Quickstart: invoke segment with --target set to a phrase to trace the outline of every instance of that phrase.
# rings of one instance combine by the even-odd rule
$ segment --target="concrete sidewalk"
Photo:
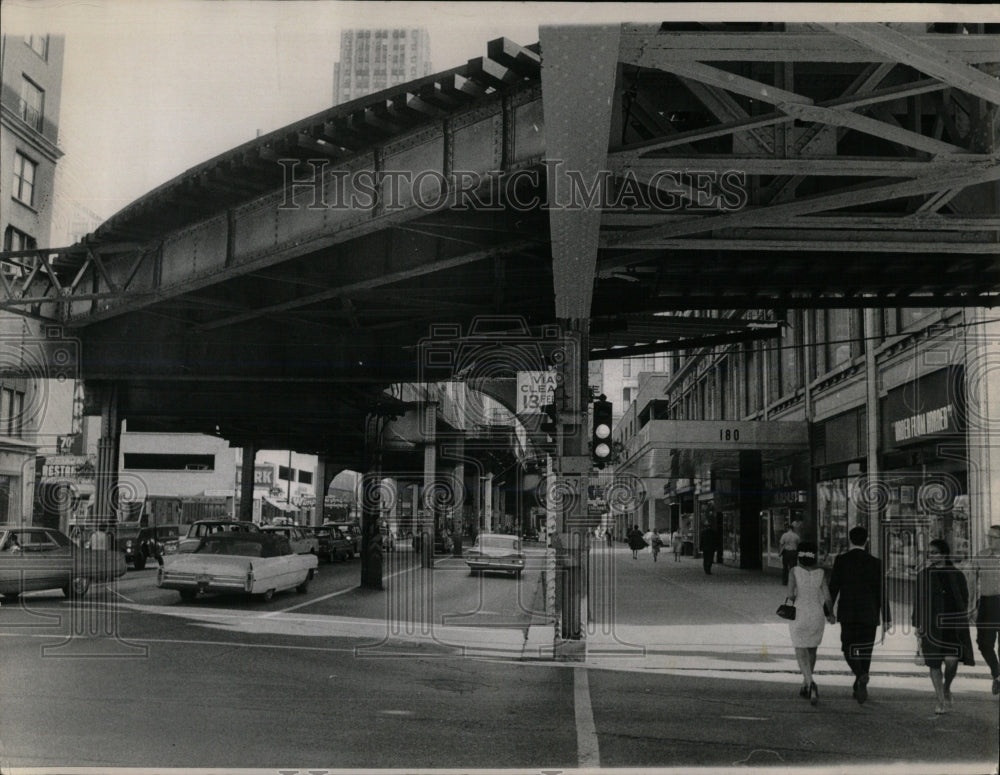
[[[648,548],[634,560],[629,549],[619,545],[609,548],[600,545],[590,550],[589,621],[585,638],[585,663],[589,666],[619,670],[690,671],[733,674],[746,673],[783,675],[799,673],[786,621],[777,617],[775,611],[786,593],[779,575],[715,564],[710,575],[705,575],[700,559],[687,557],[675,562],[672,553],[661,552],[655,563]],[[914,664],[916,641],[910,625],[910,609],[898,610],[890,605],[893,623],[875,649],[872,666],[873,679],[882,676],[919,679],[921,688],[928,680],[927,668]],[[827,625],[818,652],[817,675],[841,676],[848,685],[854,680],[841,655],[840,625]],[[532,625],[523,653],[526,659],[552,658],[553,625]],[[983,680],[982,690],[989,691],[990,673],[977,652],[977,666],[959,668],[962,679]]]

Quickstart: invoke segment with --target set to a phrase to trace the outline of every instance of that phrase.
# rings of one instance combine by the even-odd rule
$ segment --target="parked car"
[[[204,536],[195,551],[178,555],[159,569],[157,582],[160,588],[178,590],[183,601],[191,602],[201,593],[230,593],[256,595],[269,601],[275,593],[293,588],[301,593],[305,593],[319,563],[316,555],[295,553],[285,536],[272,533],[229,531]]]
[[[292,525],[266,525],[261,527],[261,532],[285,536],[296,553],[303,554],[313,554],[319,556],[319,539],[304,528]]]
[[[119,542],[123,549],[127,563],[131,562],[136,570],[143,570],[148,560],[163,556],[164,546],[167,542],[178,541],[184,526],[174,524],[172,525],[160,525],[141,528],[134,538],[126,538],[123,542]]]
[[[500,571],[509,572],[518,577],[523,570],[525,561],[520,538],[516,536],[504,534],[480,533],[471,548],[465,552],[465,559],[471,573],[475,574],[485,571]]]
[[[348,539],[353,546],[352,553],[359,554],[361,549],[362,532],[359,525],[354,522],[347,523],[337,522],[324,522],[324,527],[333,527],[340,531],[342,535]]]
[[[311,528],[313,534],[317,539],[319,547],[318,556],[329,561],[340,560],[346,560],[354,555],[354,543],[337,529],[331,526],[320,526]]]
[[[124,575],[126,568],[125,556],[120,551],[86,549],[75,544],[61,531],[48,527],[0,524],[0,594],[14,599],[24,592],[60,588],[67,597],[81,597],[86,594],[92,582],[104,583]]]
[[[214,520],[202,520],[192,523],[183,537],[175,541],[167,541],[164,547],[164,555],[193,552],[198,546],[202,538],[217,533],[225,532],[260,533],[260,527],[255,523],[243,521],[212,519]]]

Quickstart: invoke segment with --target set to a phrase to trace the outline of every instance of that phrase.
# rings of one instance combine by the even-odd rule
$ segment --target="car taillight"
[[[245,582],[245,591],[248,592],[252,591],[254,578],[252,563],[248,570]]]

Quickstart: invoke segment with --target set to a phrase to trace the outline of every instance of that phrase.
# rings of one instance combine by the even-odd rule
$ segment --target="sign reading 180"
[[[719,428],[719,441],[740,441],[740,430],[736,428]]]
[[[552,371],[518,371],[517,376],[517,405],[516,412],[520,414],[535,414],[542,413],[545,406],[554,402],[554,391],[559,381],[559,375]]]

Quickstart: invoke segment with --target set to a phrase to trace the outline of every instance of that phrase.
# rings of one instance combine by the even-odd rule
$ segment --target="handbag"
[[[790,620],[794,620],[796,617],[796,609],[794,605],[787,602],[791,598],[786,598],[784,603],[778,606],[776,613],[779,617]]]

